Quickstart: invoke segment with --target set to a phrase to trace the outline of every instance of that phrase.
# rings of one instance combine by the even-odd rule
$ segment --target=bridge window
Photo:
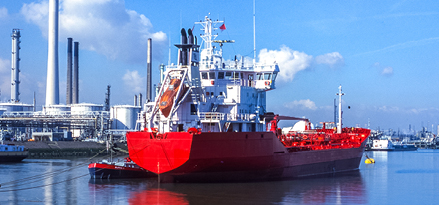
[[[235,72],[234,75],[234,79],[238,79],[239,77],[239,72]]]
[[[271,74],[272,73],[264,73],[264,80],[270,80]]]
[[[215,72],[209,72],[209,79],[215,79]]]
[[[228,79],[231,78],[232,74],[231,72],[226,72],[225,76],[227,80]]]
[[[218,79],[224,79],[224,72],[218,72]]]
[[[206,72],[202,72],[202,79],[208,79],[208,76]]]
[[[255,74],[257,75],[256,79],[259,80],[264,80],[262,78],[262,74],[260,73]]]

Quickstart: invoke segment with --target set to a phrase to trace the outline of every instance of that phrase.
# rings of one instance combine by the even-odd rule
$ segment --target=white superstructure
[[[220,47],[225,43],[234,42],[227,40],[215,40],[217,36],[213,32],[218,28],[214,26],[224,22],[211,20],[207,15],[204,20],[196,23],[201,25],[204,32],[201,36],[203,40],[201,53],[190,28],[186,36],[186,31],[182,28],[182,44],[175,45],[179,48],[178,65],[168,65],[164,74],[164,80],[155,101],[146,105],[138,120],[144,129],[156,128],[159,132],[180,131],[185,131],[192,127],[200,128],[204,131],[220,132],[233,131],[265,131],[265,123],[263,119],[266,112],[266,91],[275,89],[275,80],[280,68],[274,61],[269,64],[248,62],[244,62],[244,58],[232,60],[224,60],[222,56],[222,49],[216,50],[212,43],[219,43]]]

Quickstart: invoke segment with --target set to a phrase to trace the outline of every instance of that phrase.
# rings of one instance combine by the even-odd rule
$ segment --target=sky
[[[334,100],[340,84],[343,89],[343,126],[357,126],[404,132],[419,130],[423,127],[436,133],[439,122],[439,16],[439,2],[407,0],[395,1],[304,1],[292,0],[266,1],[256,0],[255,7],[252,0],[228,1],[193,0],[189,1],[150,0],[60,0],[59,29],[59,62],[60,104],[66,104],[67,37],[79,42],[79,102],[103,104],[107,85],[111,85],[111,105],[133,104],[134,95],[142,92],[144,101],[146,94],[146,58],[147,38],[153,38],[153,83],[159,83],[159,64],[176,63],[177,49],[172,45],[180,42],[180,28],[194,28],[196,36],[200,34],[200,25],[193,24],[208,15],[212,18],[225,21],[226,30],[218,32],[218,40],[235,40],[235,44],[228,44],[223,47],[224,58],[232,59],[235,55],[253,59],[253,12],[255,8],[256,30],[256,62],[278,61],[280,71],[275,90],[267,92],[267,110],[284,115],[309,118],[314,123],[334,121]],[[0,5],[0,101],[5,102],[10,99],[11,57],[11,33],[14,28],[21,29],[20,71],[20,101],[32,105],[34,92],[39,110],[45,103],[45,93],[47,66],[48,0],[1,0]]]

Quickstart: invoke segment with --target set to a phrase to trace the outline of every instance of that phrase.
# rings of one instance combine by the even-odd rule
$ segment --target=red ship
[[[204,20],[196,23],[201,25],[204,32],[201,36],[204,44],[201,52],[191,31],[182,29],[182,43],[175,46],[179,48],[179,60],[177,65],[169,65],[161,78],[161,87],[155,100],[146,104],[140,120],[143,131],[130,132],[126,134],[130,157],[137,165],[160,176],[161,182],[217,182],[275,180],[346,171],[358,169],[370,130],[362,128],[341,128],[341,85],[339,89],[339,121],[336,127],[328,127],[332,124],[324,123],[321,128],[312,129],[312,125],[307,119],[275,115],[266,111],[266,91],[275,89],[275,80],[280,68],[275,62],[271,64],[250,62],[245,62],[244,58],[227,61],[222,58],[222,44],[234,42],[229,40],[215,40],[217,35],[211,34],[222,21],[212,21],[207,15]],[[298,120],[293,127],[281,128],[277,126],[280,120]],[[216,51],[212,43],[219,43],[221,49]]]

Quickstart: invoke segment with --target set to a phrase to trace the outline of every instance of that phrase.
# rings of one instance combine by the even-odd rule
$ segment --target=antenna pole
[[[339,92],[336,94],[339,95],[339,103],[338,113],[339,117],[338,115],[337,133],[342,133],[342,95],[344,95],[344,93],[342,93],[342,87],[340,84],[339,88]]]
[[[254,45],[254,55],[253,64],[255,64],[256,60],[256,47],[255,32],[255,0],[253,0],[253,29]]]

